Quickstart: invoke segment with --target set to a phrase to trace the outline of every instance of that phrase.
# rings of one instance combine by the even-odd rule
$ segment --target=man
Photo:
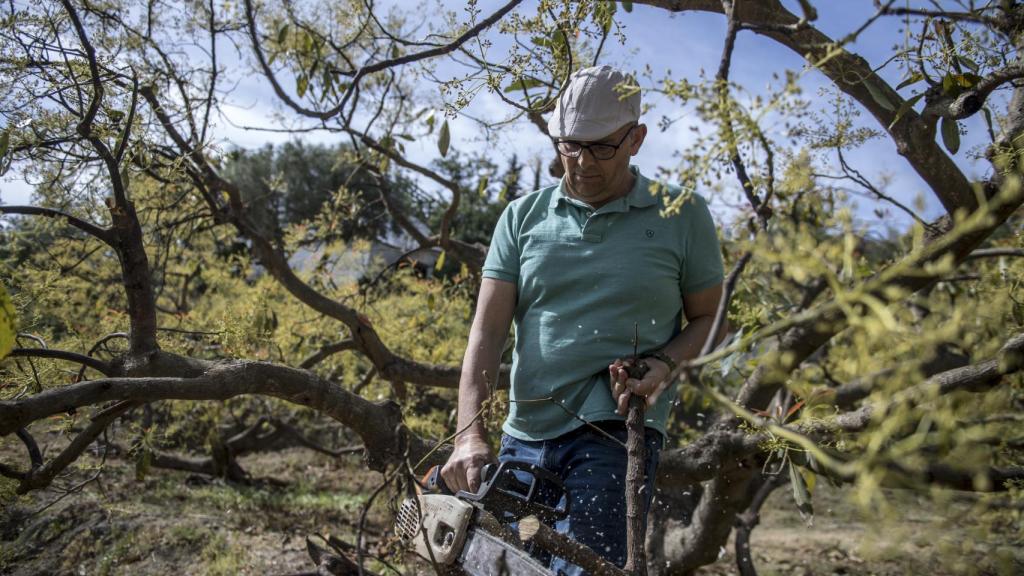
[[[534,462],[562,476],[571,502],[570,516],[555,527],[621,566],[625,564],[625,415],[630,394],[646,396],[647,508],[653,491],[653,480],[670,407],[677,393],[666,377],[679,362],[697,356],[713,322],[722,290],[722,263],[714,225],[703,199],[694,193],[678,215],[661,218],[658,198],[651,193],[651,183],[628,163],[643,145],[648,128],[639,122],[640,94],[619,97],[628,77],[608,66],[578,70],[560,99],[547,126],[560,155],[565,174],[559,183],[511,202],[497,224],[484,267],[482,285],[462,369],[455,448],[442,473],[449,486],[476,491],[482,466],[493,459],[482,423],[473,419],[489,392],[484,374],[496,375],[510,324],[515,320],[515,344],[511,377],[510,412],[503,426],[499,459]],[[642,379],[629,378],[626,370],[633,348],[634,325],[639,326],[639,349],[649,370]],[[558,574],[581,574],[581,569],[555,557],[550,568]]]

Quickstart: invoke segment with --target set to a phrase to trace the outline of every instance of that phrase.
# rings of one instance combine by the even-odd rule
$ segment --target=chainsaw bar
[[[524,551],[485,531],[476,529],[470,531],[459,561],[462,571],[468,576],[551,576],[553,573]]]

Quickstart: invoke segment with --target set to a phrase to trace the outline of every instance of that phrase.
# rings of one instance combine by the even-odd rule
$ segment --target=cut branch
[[[581,567],[588,573],[597,576],[627,576],[627,573],[599,556],[594,551],[547,526],[535,516],[527,516],[519,521],[519,538],[525,542],[535,541],[539,546],[555,555]]]

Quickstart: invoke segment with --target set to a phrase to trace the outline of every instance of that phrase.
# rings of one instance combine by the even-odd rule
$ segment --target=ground
[[[11,499],[9,484],[0,515],[0,574],[13,576],[118,574],[273,575],[295,574],[315,570],[306,552],[306,535],[333,534],[353,543],[361,509],[383,476],[362,467],[358,455],[333,458],[301,448],[243,458],[243,468],[286,485],[239,486],[184,473],[153,469],[139,481],[133,462],[109,458],[99,479],[86,485],[81,491],[58,500],[60,492],[50,489]],[[894,492],[889,494],[893,519],[881,522],[852,503],[850,493],[819,483],[814,492],[816,514],[811,527],[799,516],[786,487],[773,494],[751,539],[756,566],[761,575],[1024,574],[1024,553],[1010,544],[1009,536],[989,524],[962,520],[970,515],[970,503],[956,499],[936,509],[930,499]],[[376,541],[392,516],[383,497],[367,516],[366,540]],[[716,564],[700,569],[702,576],[736,574],[731,541]],[[0,461],[24,466],[24,450],[15,438],[0,439]],[[72,486],[91,476],[99,458],[88,454],[60,485]]]

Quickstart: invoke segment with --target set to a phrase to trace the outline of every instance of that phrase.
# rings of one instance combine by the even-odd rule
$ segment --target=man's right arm
[[[475,417],[489,394],[487,379],[494,381],[499,377],[500,356],[509,332],[516,303],[516,287],[514,283],[492,278],[483,278],[476,310],[463,362],[459,388],[457,430],[462,431],[456,436],[454,451],[442,470],[442,476],[451,489],[474,491],[479,488],[481,467],[495,459],[487,442],[486,431],[482,421]]]

